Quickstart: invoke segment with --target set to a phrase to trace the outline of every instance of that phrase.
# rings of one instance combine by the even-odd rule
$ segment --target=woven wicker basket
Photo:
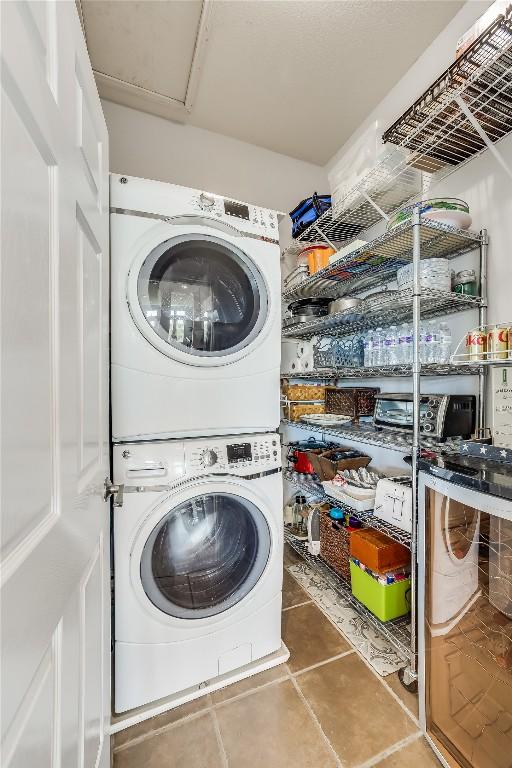
[[[311,403],[313,404],[305,403],[291,403],[284,407],[286,412],[287,410],[289,420],[299,422],[302,415],[313,414],[325,413],[325,407],[323,403]]]
[[[325,412],[358,418],[360,416],[370,416],[374,414],[375,400],[375,396],[380,390],[377,388],[355,388],[325,387]]]
[[[283,384],[282,391],[283,395],[290,401],[301,401],[316,400],[323,401],[325,397],[325,386],[306,384]]]
[[[330,518],[328,512],[322,512],[320,518],[320,556],[334,571],[350,582],[350,540],[351,532],[334,520]]]

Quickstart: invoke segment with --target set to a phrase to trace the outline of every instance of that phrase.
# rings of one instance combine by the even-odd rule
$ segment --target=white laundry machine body
[[[120,713],[199,686],[204,687],[223,675],[276,652],[281,646],[281,604],[283,544],[281,463],[279,437],[275,434],[249,434],[229,437],[114,446],[114,479],[124,486],[123,506],[114,510],[115,622],[115,711]]]
[[[280,316],[280,260],[277,213],[180,186],[131,177],[111,176],[111,292],[112,432],[114,442],[179,437],[261,432],[276,429],[279,423]]]

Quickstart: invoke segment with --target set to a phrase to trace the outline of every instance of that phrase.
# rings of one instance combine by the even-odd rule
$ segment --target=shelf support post
[[[488,234],[486,229],[481,229],[480,259],[480,295],[482,300],[479,309],[479,326],[482,327],[487,324],[487,271],[488,249]],[[478,418],[478,437],[484,437],[486,409],[486,399],[487,393],[486,389],[487,375],[486,367],[482,366],[479,372],[479,395]]]
[[[404,677],[411,681],[417,679],[417,613],[416,608],[417,598],[416,594],[417,586],[417,538],[418,516],[418,461],[420,453],[420,389],[421,385],[420,336],[421,298],[420,264],[421,250],[421,221],[420,206],[415,206],[413,216],[413,356],[412,373],[413,395],[413,430],[412,453],[412,525],[411,548],[411,639],[410,668]]]

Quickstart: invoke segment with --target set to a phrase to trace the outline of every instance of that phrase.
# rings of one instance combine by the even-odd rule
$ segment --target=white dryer
[[[179,186],[131,177],[111,175],[111,208],[112,432],[114,442],[275,430],[279,422],[280,307],[280,257],[276,212]]]
[[[171,441],[114,446],[114,482],[123,485],[123,504],[114,511],[115,616],[115,710],[119,713],[182,692],[192,699],[222,676],[272,654],[281,649],[281,604],[283,541],[281,456],[278,435],[266,433],[200,440]]]

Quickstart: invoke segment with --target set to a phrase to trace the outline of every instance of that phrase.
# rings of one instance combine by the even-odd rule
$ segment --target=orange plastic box
[[[360,561],[370,569],[380,573],[385,573],[392,570],[397,570],[409,564],[411,557],[410,550],[381,532],[371,529],[362,529],[354,532],[350,538],[350,556]]]

